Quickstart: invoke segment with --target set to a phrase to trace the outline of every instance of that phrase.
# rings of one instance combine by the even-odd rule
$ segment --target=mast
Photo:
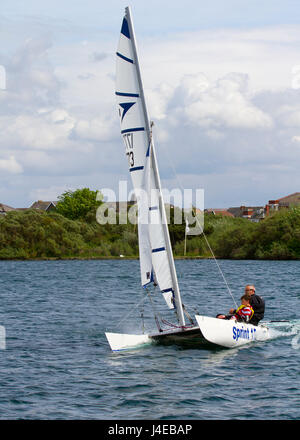
[[[153,169],[156,187],[159,191],[159,197],[160,211],[162,215],[162,224],[166,247],[166,251],[169,263],[173,285],[176,309],[177,314],[180,325],[184,327],[185,322],[182,303],[173,255],[167,222],[164,202],[161,189],[161,184],[157,164],[156,155],[152,138],[150,122],[147,110],[143,87],[139,64],[135,36],[131,14],[130,7],[125,7],[125,14],[128,24],[131,36],[132,36],[132,45],[134,57],[134,61],[136,65],[136,69],[137,77],[140,89],[140,96],[146,123],[146,129],[151,151],[151,161]]]

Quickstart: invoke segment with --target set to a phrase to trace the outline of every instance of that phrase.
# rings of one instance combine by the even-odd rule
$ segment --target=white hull
[[[207,343],[227,348],[232,348],[258,341],[263,341],[269,339],[269,330],[266,326],[262,325],[255,326],[233,320],[224,320],[211,317],[196,315],[195,317],[199,326],[172,329],[150,334],[137,334],[105,333],[112,351],[118,351],[130,349],[154,342],[163,343],[191,343],[197,346],[207,346]]]
[[[160,342],[164,343],[175,342],[183,342],[187,340],[195,340],[202,336],[198,326],[188,328],[182,329],[181,328],[165,330],[162,332],[153,333],[149,334],[132,334],[110,333],[105,333],[111,349],[114,351],[118,351],[136,348],[143,345],[151,343]]]
[[[148,334],[139,334],[137,335],[131,334],[109,333],[105,333],[106,336],[110,346],[113,351],[118,351],[132,348],[145,344],[152,342]]]
[[[269,329],[262,325],[255,326],[251,324],[244,323],[233,320],[228,320],[220,319],[204,316],[196,315],[195,317],[199,326],[201,333],[208,342],[227,348],[231,348],[251,343],[250,342],[267,340],[269,337]]]

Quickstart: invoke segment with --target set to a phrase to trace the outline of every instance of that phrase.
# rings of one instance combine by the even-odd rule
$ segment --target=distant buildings
[[[234,214],[229,211],[230,210],[225,209],[221,209],[217,208],[218,209],[205,209],[204,212],[209,214],[216,215],[220,215],[230,217],[234,217]]]
[[[264,207],[260,206],[252,207],[243,205],[239,207],[231,207],[227,209],[205,209],[204,212],[209,214],[216,215],[220,215],[228,217],[243,218],[249,219],[250,221],[257,222],[261,220],[265,217],[265,212]]]
[[[7,205],[3,204],[0,203],[0,215],[6,215],[7,212],[15,210],[15,208],[13,208]]]
[[[28,208],[14,208],[10,206],[3,204],[0,203],[0,215],[5,215],[10,211],[23,211],[33,209],[37,209],[42,210],[48,212],[55,209],[56,207],[57,202],[55,201],[44,201],[40,200],[36,202],[35,202]]]
[[[269,201],[265,208],[266,210],[266,215],[269,215],[273,211],[277,211],[280,209],[287,208],[291,208],[289,207],[300,205],[300,192],[296,192],[294,193],[276,200],[269,200]]]
[[[36,209],[43,210],[47,212],[48,212],[55,209],[56,207],[57,202],[55,201],[46,201],[38,200],[38,201],[33,203],[30,207],[29,209]]]
[[[227,209],[205,209],[204,213],[205,212],[214,215],[230,216],[235,217],[248,219],[253,222],[258,222],[262,220],[273,212],[282,209],[291,208],[289,207],[300,205],[300,192],[296,192],[290,195],[274,200],[269,200],[265,206],[249,206],[231,207]]]
[[[249,221],[258,222],[265,218],[265,210],[263,206],[245,206],[243,205],[238,208],[229,208],[228,211],[232,213],[235,217],[245,218],[251,220]]]

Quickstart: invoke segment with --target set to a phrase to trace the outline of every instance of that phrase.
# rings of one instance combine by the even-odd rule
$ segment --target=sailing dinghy
[[[153,342],[174,342],[186,340],[201,344],[207,342],[225,347],[232,347],[250,342],[260,338],[265,338],[268,332],[268,328],[232,321],[228,321],[197,315],[194,320],[187,312],[182,302],[174,261],[157,163],[152,133],[152,127],[148,116],[138,59],[136,43],[130,8],[127,6],[122,24],[120,38],[117,52],[116,79],[116,95],[121,127],[121,134],[124,141],[132,182],[137,200],[138,212],[138,232],[141,284],[145,289],[152,285],[158,286],[169,309],[174,309],[178,323],[167,329],[162,329],[155,317],[159,331],[149,334],[137,334],[105,333],[112,350],[116,351],[130,348]],[[185,321],[185,314],[189,320],[189,325]]]

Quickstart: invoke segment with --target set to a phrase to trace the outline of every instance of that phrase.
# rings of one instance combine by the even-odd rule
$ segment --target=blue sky
[[[156,143],[163,187],[176,188],[178,177],[185,188],[204,188],[206,208],[221,208],[243,204],[264,205],[267,201],[299,190],[300,140],[300,8],[297,1],[168,1],[131,1],[146,96],[150,115],[155,122]],[[93,189],[112,188],[117,191],[119,180],[129,180],[117,115],[114,92],[115,53],[123,14],[127,1],[32,1],[2,0],[0,10],[0,63],[6,70],[6,90],[0,90],[0,202],[17,207],[26,207],[38,199],[54,199],[65,190],[87,186]]]

